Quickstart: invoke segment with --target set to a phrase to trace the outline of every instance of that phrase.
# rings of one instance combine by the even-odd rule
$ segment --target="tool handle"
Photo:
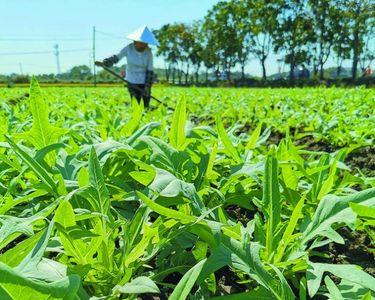
[[[121,76],[115,72],[111,70],[111,69],[104,65],[104,63],[99,61],[95,61],[95,65],[102,67],[105,70],[114,76],[118,78],[124,82],[128,85],[131,86],[144,94],[145,92],[144,90],[133,84],[129,82]],[[161,104],[164,103],[155,97],[151,95],[150,94],[150,98],[151,98],[155,100]]]

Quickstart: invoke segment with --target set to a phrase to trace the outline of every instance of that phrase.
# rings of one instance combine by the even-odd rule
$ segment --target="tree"
[[[291,82],[293,82],[295,76],[294,74],[296,66],[309,60],[308,45],[314,41],[313,29],[311,17],[308,13],[306,0],[284,0],[281,6],[281,9],[277,18],[278,22],[277,29],[274,31],[273,36],[275,44],[274,48],[276,52],[281,50],[286,52],[284,61],[290,65],[290,72],[289,77]]]
[[[238,29],[238,21],[236,7],[234,1],[219,1],[207,14],[204,20],[203,29],[206,31],[206,35],[208,39],[207,44],[209,44],[211,50],[217,58],[217,60],[222,68],[228,75],[228,79],[230,79],[231,70],[236,64],[238,62],[237,57],[239,50],[242,46],[242,39],[241,34]]]
[[[371,29],[371,25],[374,25],[375,9],[375,3],[370,0],[346,0],[344,1],[340,1],[341,6],[351,20],[350,25],[351,32],[350,35],[350,41],[352,52],[352,78],[353,82],[357,77],[358,64],[365,47],[365,40],[369,33]]]
[[[365,41],[362,53],[360,57],[359,62],[361,69],[363,70],[368,66],[370,66],[372,62],[375,58],[375,42],[374,44],[375,36],[375,24],[370,26],[371,27],[370,31],[365,38]]]
[[[315,40],[314,47],[314,53],[313,57],[314,63],[314,72],[316,76],[319,68],[319,77],[321,80],[324,79],[324,65],[327,61],[330,55],[334,41],[334,35],[335,25],[336,19],[340,17],[340,12],[331,4],[333,4],[331,0],[309,0],[312,22],[313,20],[313,31]]]
[[[170,72],[172,69],[172,80],[174,84],[176,67],[177,65],[177,74],[180,85],[182,82],[182,76],[185,75],[185,84],[187,84],[189,76],[189,69],[192,62],[192,57],[195,45],[194,36],[191,27],[184,23],[166,24],[156,31],[156,34],[160,44],[158,50],[157,55],[165,57],[163,58],[168,64],[166,67],[166,76],[168,81]]]
[[[242,11],[246,13],[243,18],[249,41],[245,44],[249,46],[249,50],[260,62],[262,69],[262,77],[265,81],[267,77],[265,63],[272,49],[273,43],[273,36],[277,27],[277,16],[280,9],[280,1],[270,0],[260,0],[256,1],[250,0],[245,1],[237,0],[241,3],[243,7]]]
[[[157,54],[158,56],[162,56],[164,58],[165,66],[165,74],[168,82],[171,74],[173,76],[172,81],[174,84],[175,80],[174,74],[175,76],[174,68],[179,58],[178,53],[176,38],[176,27],[172,24],[165,24],[160,29],[155,31],[156,36],[159,42]]]
[[[213,41],[207,37],[204,36],[208,35],[206,31],[203,31],[204,41],[201,54],[202,58],[203,65],[204,65],[206,69],[205,72],[205,81],[207,84],[208,80],[208,75],[209,71],[219,64],[218,59],[218,58],[215,53],[215,46],[213,45]]]
[[[181,73],[183,73],[185,77],[185,85],[189,84],[188,83],[189,73],[191,64],[193,59],[197,59],[196,52],[194,51],[198,50],[195,45],[196,45],[193,32],[192,27],[183,23],[179,24],[178,39],[180,55],[180,59],[181,67],[180,66]],[[185,66],[185,71],[184,69]]]
[[[238,0],[232,0],[230,4],[233,8],[233,24],[237,29],[237,39],[236,43],[237,47],[236,52],[236,62],[240,65],[241,69],[241,77],[243,81],[245,78],[245,67],[249,59],[250,53],[250,39],[248,21],[247,8],[244,1]]]
[[[350,19],[347,12],[343,11],[341,4],[341,0],[337,1],[333,1],[332,5],[336,12],[332,17],[333,35],[333,41],[332,39],[333,46],[333,50],[335,54],[335,58],[337,69],[336,76],[340,77],[343,61],[350,58],[350,52],[351,48],[350,43]]]
[[[195,65],[195,83],[198,83],[199,79],[199,71],[201,66],[203,62],[203,56],[204,36],[202,28],[202,22],[198,21],[195,21],[189,28],[190,31],[193,39],[193,43],[191,51],[189,55],[189,59],[191,62],[194,67]]]
[[[69,72],[69,76],[71,80],[76,81],[86,81],[92,75],[90,67],[89,67],[85,65],[80,65],[78,66],[74,66]]]

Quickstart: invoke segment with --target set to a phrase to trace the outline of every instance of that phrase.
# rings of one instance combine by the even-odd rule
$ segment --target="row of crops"
[[[167,103],[144,112],[143,104],[131,103],[123,88],[51,88],[41,89],[36,81],[32,80],[30,90],[0,89],[0,299],[291,299],[371,299],[375,294],[374,242],[375,238],[375,179],[372,167],[375,122],[372,89],[211,89],[155,88],[155,95]],[[354,158],[365,160],[365,167]]]

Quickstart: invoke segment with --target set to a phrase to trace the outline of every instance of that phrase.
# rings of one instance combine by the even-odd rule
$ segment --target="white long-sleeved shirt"
[[[148,47],[142,52],[137,51],[133,43],[131,43],[122,49],[117,56],[120,61],[125,56],[127,60],[126,69],[126,74],[125,79],[131,83],[136,84],[144,84],[146,77],[146,71],[153,71],[153,56],[150,48]]]

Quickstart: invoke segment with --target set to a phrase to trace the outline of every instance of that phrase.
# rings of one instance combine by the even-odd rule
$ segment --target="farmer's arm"
[[[110,57],[103,60],[104,65],[108,67],[110,67],[117,63],[119,61],[124,57],[127,56],[128,52],[128,46],[126,46],[116,55],[114,55]]]

